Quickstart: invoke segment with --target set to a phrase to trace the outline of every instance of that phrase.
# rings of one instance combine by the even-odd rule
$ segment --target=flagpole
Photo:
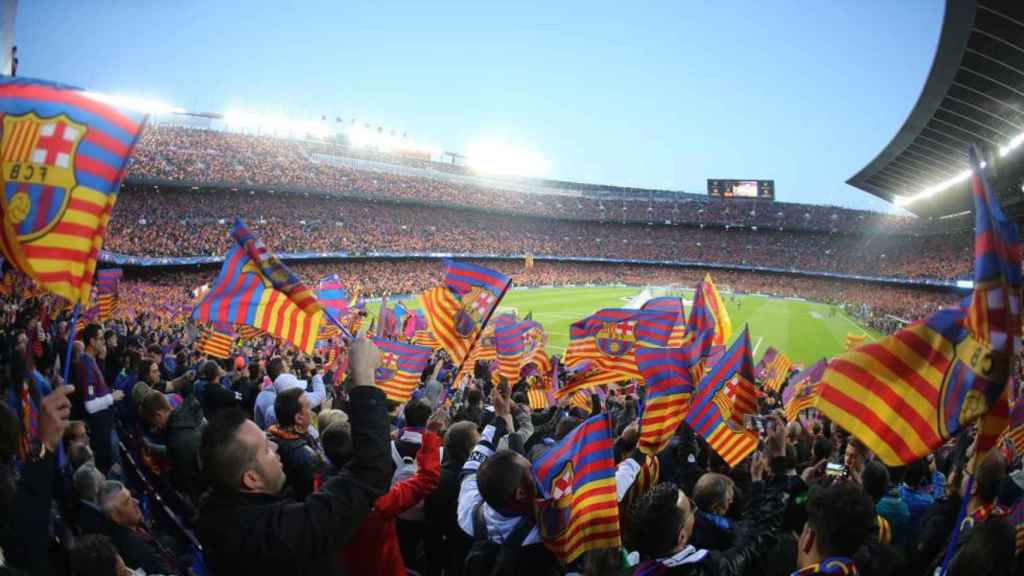
[[[75,337],[76,327],[80,312],[80,303],[76,303],[73,308],[73,311],[69,329],[65,355],[65,362],[63,368],[63,379],[65,384],[68,384],[73,343]]]
[[[947,572],[948,565],[951,559],[955,544],[960,532],[961,526],[966,516],[966,511],[969,498],[973,487],[974,476],[972,473],[969,477],[963,494],[961,495],[962,501],[956,524],[949,542],[948,542],[939,574],[945,576]]]

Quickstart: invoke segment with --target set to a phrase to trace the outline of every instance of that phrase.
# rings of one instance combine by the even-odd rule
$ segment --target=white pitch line
[[[876,340],[873,336],[868,333],[859,325],[843,313],[840,313],[840,316],[852,325],[861,332],[861,335],[865,336],[874,342]]]
[[[763,338],[764,337],[758,337],[758,339],[752,352],[751,357],[754,357],[756,354],[758,349],[762,342]]]

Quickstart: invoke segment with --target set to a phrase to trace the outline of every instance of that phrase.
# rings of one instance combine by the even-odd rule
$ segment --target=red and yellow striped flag
[[[34,80],[7,77],[0,80],[0,115],[2,119],[0,146],[5,201],[0,203],[0,251],[6,262],[27,275],[42,288],[83,306],[87,304],[91,293],[97,261],[110,217],[128,161],[145,121],[144,117],[117,110],[76,89]]]
[[[233,336],[228,333],[212,327],[204,327],[201,335],[196,344],[196,350],[201,353],[214,358],[222,359],[226,359],[230,357],[233,340]]]
[[[777,392],[787,380],[793,365],[792,361],[782,352],[777,350],[773,347],[769,347],[759,363],[755,372],[758,380],[762,385],[766,389]]]
[[[490,319],[492,314],[512,282],[507,276],[483,267],[466,263],[448,262],[443,285],[426,291],[420,296],[429,328],[449,355],[456,366],[461,366],[467,358],[471,349]]]

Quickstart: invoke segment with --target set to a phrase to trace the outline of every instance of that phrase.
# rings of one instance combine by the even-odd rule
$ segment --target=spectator
[[[151,391],[142,399],[141,412],[143,420],[161,439],[167,450],[167,454],[172,466],[171,478],[174,485],[185,494],[194,495],[198,494],[200,483],[198,453],[201,430],[205,423],[199,403],[192,394],[188,395],[184,402],[176,408],[172,408],[165,395],[156,391]]]
[[[911,514],[906,502],[900,497],[899,493],[890,486],[890,477],[887,468],[879,462],[872,461],[865,464],[861,477],[861,483],[866,493],[875,501],[875,511],[887,524],[891,535],[890,542],[885,542],[883,538],[879,539],[884,544],[891,544],[901,549],[906,550],[911,538]]]
[[[265,434],[238,410],[226,410],[213,419],[203,433],[201,454],[213,490],[201,504],[197,533],[206,551],[207,566],[215,573],[239,572],[252,575],[313,574],[318,575],[339,573],[335,560],[335,553],[346,544],[370,511],[376,498],[386,491],[390,474],[387,439],[387,422],[384,394],[374,386],[374,373],[379,364],[379,352],[367,339],[357,339],[351,347],[350,368],[355,386],[350,393],[353,455],[345,472],[327,480],[321,490],[299,503],[279,496],[285,480],[280,459]]]
[[[799,538],[798,551],[798,564],[801,568],[800,574],[857,574],[852,558],[859,548],[868,540],[874,526],[874,506],[869,496],[859,487],[851,483],[838,483],[830,487],[813,492],[807,502],[807,521]]]
[[[308,433],[313,419],[308,396],[302,388],[291,388],[277,394],[275,401],[275,412],[278,416],[278,423],[267,429],[268,439],[277,446],[277,453],[281,460],[286,478],[285,487],[291,489],[293,496],[300,501],[319,488],[326,463],[318,441]]]
[[[713,473],[705,473],[697,482],[693,492],[693,500],[696,506],[693,535],[689,542],[698,549],[725,550],[731,547],[735,538],[732,523],[726,515],[732,504],[735,493],[734,482],[725,475]]]
[[[75,385],[82,390],[85,411],[88,415],[86,419],[91,433],[91,445],[99,470],[106,473],[113,463],[113,403],[122,399],[124,395],[121,391],[109,391],[103,374],[96,360],[105,358],[106,350],[100,326],[96,324],[88,324],[81,335],[85,348],[78,362],[75,377]]]
[[[70,562],[74,569],[73,576],[131,576],[134,572],[128,568],[120,555],[108,537],[98,534],[90,534],[79,539],[72,547],[70,553]]]
[[[103,474],[91,464],[85,464],[76,470],[73,477],[73,486],[78,499],[78,510],[77,527],[80,534],[101,534],[106,532],[106,521],[98,502],[98,496],[100,487],[106,480]]]
[[[458,526],[457,511],[460,473],[474,447],[478,443],[480,436],[475,423],[470,421],[462,421],[454,424],[449,427],[445,436],[444,447],[444,460],[441,465],[438,488],[427,497],[425,504],[425,515],[430,526],[439,531],[442,540],[441,547],[446,553],[442,564],[445,572],[451,576],[461,576],[463,572],[463,564],[472,542]]]
[[[147,574],[179,574],[173,553],[165,548],[146,527],[139,503],[121,482],[108,480],[101,486],[98,499],[100,507],[106,517],[108,532],[112,542],[123,556],[125,564],[131,568],[144,570]]]

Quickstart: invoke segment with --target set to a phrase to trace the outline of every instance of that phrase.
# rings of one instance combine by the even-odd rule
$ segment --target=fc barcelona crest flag
[[[511,283],[510,277],[478,265],[448,261],[443,285],[426,291],[420,296],[429,328],[458,367],[466,360],[471,348],[490,319],[492,314]]]
[[[2,78],[0,82],[0,116],[2,123],[0,138],[0,166],[3,188],[0,198],[0,252],[5,260],[34,280],[40,287],[76,303],[87,304],[104,235],[129,158],[145,121],[145,117],[118,110],[77,89],[30,79]]]

